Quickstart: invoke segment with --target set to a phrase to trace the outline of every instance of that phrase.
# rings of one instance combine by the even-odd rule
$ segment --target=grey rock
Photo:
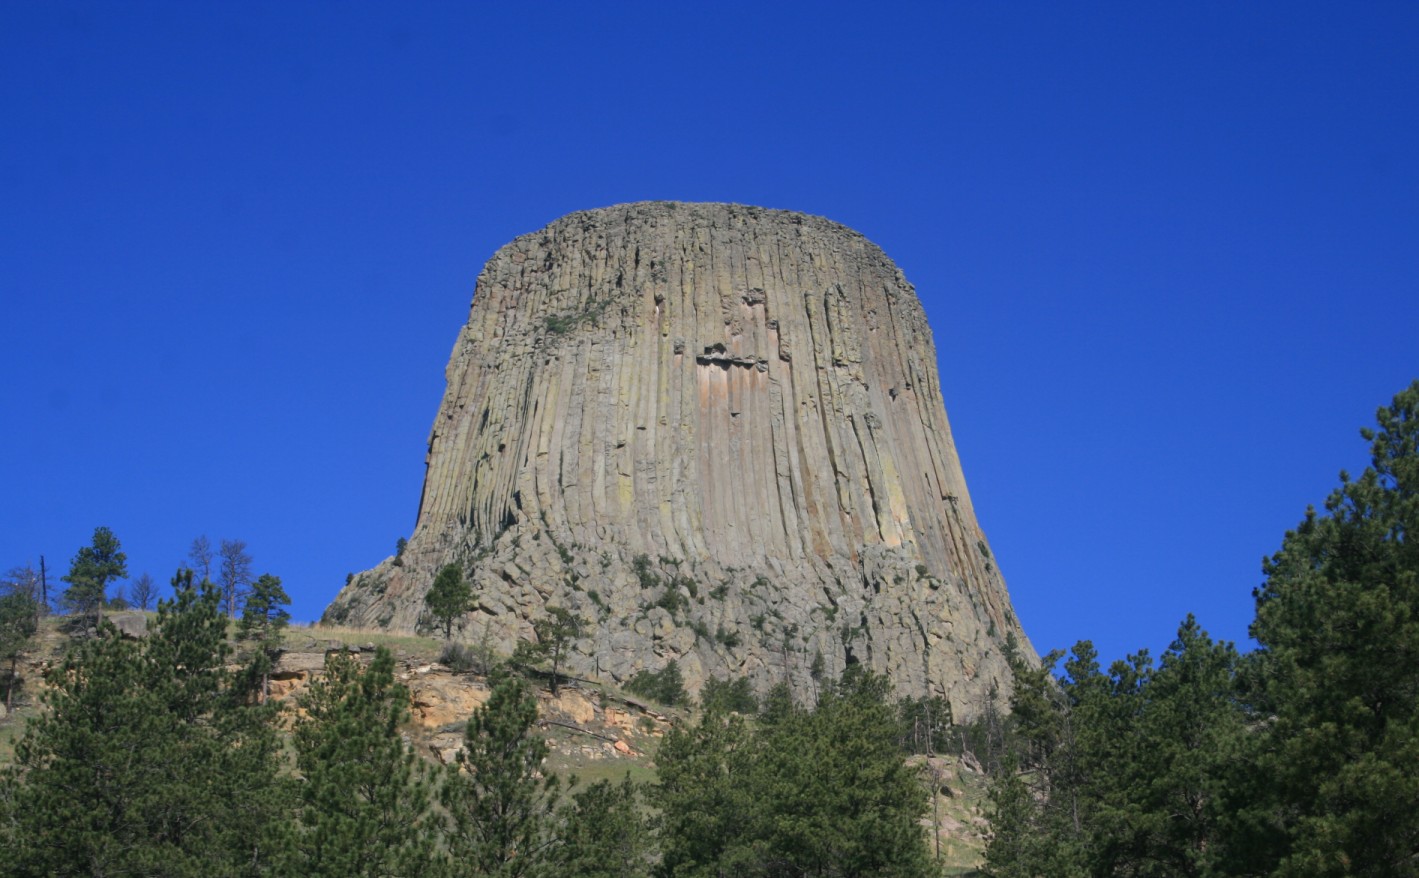
[[[110,614],[107,618],[122,635],[134,639],[144,639],[148,633],[148,621],[146,615],[138,612],[118,612]]]
[[[324,671],[326,652],[285,652],[280,655],[275,664],[272,676],[307,674],[320,672]]]
[[[912,286],[880,249],[850,229],[819,217],[735,205],[655,202],[574,213],[503,247],[486,264],[446,371],[447,389],[431,432],[419,518],[398,566],[391,559],[351,580],[326,611],[326,621],[407,631],[430,625],[423,599],[442,564],[462,562],[479,596],[469,627],[507,646],[531,637],[531,623],[554,604],[585,617],[595,654],[575,650],[568,658],[571,674],[625,677],[677,659],[692,693],[710,676],[749,675],[761,690],[785,678],[805,698],[814,690],[809,671],[818,655],[830,676],[857,662],[890,676],[900,694],[945,696],[962,719],[979,712],[991,688],[1010,689],[1002,645],[1012,632],[1030,655],[993,555],[974,514],[943,406],[931,331]]]

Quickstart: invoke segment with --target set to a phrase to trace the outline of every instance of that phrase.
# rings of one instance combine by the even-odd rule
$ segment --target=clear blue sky
[[[1165,645],[1189,610],[1216,636],[1244,641],[1262,556],[1367,453],[1356,430],[1419,372],[1419,4],[1189,3],[674,4],[6,3],[0,6],[0,569],[46,559],[59,574],[98,524],[112,527],[128,550],[130,571],[167,581],[196,534],[246,539],[258,568],[284,578],[298,619],[315,619],[346,576],[379,562],[412,527],[444,367],[482,264],[499,245],[573,210],[644,199],[734,201],[825,214],[879,243],[918,288],[935,332],[945,397],[973,497],[1027,631],[1041,652],[1091,637],[1107,658]]]

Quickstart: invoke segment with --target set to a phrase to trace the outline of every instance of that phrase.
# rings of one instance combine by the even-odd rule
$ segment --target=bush
[[[687,606],[684,596],[674,587],[674,584],[666,587],[662,595],[654,602],[654,606],[662,608],[674,616]]]
[[[758,702],[748,678],[741,677],[733,680],[724,681],[713,677],[707,680],[701,694],[701,704],[706,711],[718,710],[750,715],[755,714],[758,709]]]
[[[686,591],[691,599],[698,599],[698,586],[695,580],[688,576],[678,576],[673,581],[674,585],[677,589],[683,587]]]
[[[446,644],[439,657],[439,662],[445,665],[455,672],[462,673],[474,673],[486,676],[492,674],[501,661],[501,657],[495,652],[489,640],[486,629],[481,639],[476,643],[469,645],[452,642]]]
[[[716,632],[715,639],[728,649],[735,649],[740,645],[741,641],[740,635],[735,631],[727,631],[721,625]]]
[[[637,673],[626,685],[627,690],[648,699],[670,706],[682,705],[687,701],[683,685],[683,678],[676,660],[671,660],[662,671],[654,672],[645,669]]]
[[[573,315],[564,315],[550,315],[545,318],[545,325],[548,331],[554,334],[562,334],[568,332],[576,326],[578,322],[578,318]]]
[[[633,558],[632,567],[643,590],[653,589],[660,584],[660,578],[650,570],[650,558],[643,553]]]

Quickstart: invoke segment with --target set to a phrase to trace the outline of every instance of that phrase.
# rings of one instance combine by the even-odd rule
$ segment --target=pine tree
[[[712,677],[705,681],[700,693],[701,705],[705,711],[734,712],[752,716],[758,709],[758,700],[754,694],[751,681],[748,677],[737,677],[731,680],[722,680]]]
[[[647,878],[651,874],[653,841],[647,821],[641,812],[639,790],[628,777],[617,785],[603,779],[579,791],[560,815],[562,821],[558,834],[559,844],[552,849],[552,873],[561,878]]]
[[[4,703],[7,713],[13,706],[13,693],[17,677],[18,659],[29,645],[37,630],[37,602],[21,590],[0,596],[0,661],[9,663]]]
[[[683,686],[683,676],[677,660],[672,659],[661,671],[640,670],[626,684],[625,688],[633,693],[668,706],[684,704],[687,699]]]
[[[451,860],[475,875],[503,878],[535,878],[549,874],[553,837],[553,816],[561,788],[555,775],[542,776],[541,766],[548,753],[547,743],[531,731],[537,715],[537,702],[524,680],[510,674],[497,679],[487,703],[475,710],[466,727],[464,747],[457,757],[458,770],[442,786],[441,800],[448,814],[447,846]]]
[[[1090,642],[1079,642],[1065,665],[1065,676],[1057,682],[1051,672],[1058,655],[1052,653],[1040,668],[1031,668],[1012,655],[1015,684],[1010,725],[1012,745],[1003,770],[992,782],[994,837],[987,851],[988,873],[995,876],[1060,875],[1198,876],[1224,874],[1233,862],[1228,787],[1230,770],[1245,742],[1247,717],[1235,697],[1239,658],[1232,644],[1213,642],[1190,615],[1157,666],[1145,651],[1113,663],[1105,674]]]
[[[533,648],[533,655],[541,658],[550,663],[551,683],[551,690],[554,697],[558,694],[559,669],[571,642],[578,636],[586,620],[561,607],[549,607],[547,611],[548,615],[534,623],[534,630],[538,640]]]
[[[63,596],[64,603],[74,613],[81,616],[93,615],[96,627],[101,621],[108,583],[127,576],[126,556],[113,532],[108,527],[97,527],[94,532],[90,545],[81,548],[72,560],[70,572],[62,579],[70,584]]]
[[[448,564],[439,571],[430,590],[426,596],[426,603],[431,613],[444,629],[446,641],[451,639],[452,622],[472,608],[472,588],[464,579],[462,568],[456,564]]]
[[[927,811],[927,792],[912,769],[906,765],[894,735],[897,719],[887,679],[854,665],[836,685],[827,687],[815,710],[793,712],[786,721],[768,729],[756,762],[752,787],[769,811],[758,832],[769,855],[771,875],[872,876],[899,878],[930,875],[930,856],[921,822]]]
[[[930,855],[921,823],[927,807],[927,792],[905,761],[897,742],[897,718],[885,678],[855,669],[837,684],[828,686],[815,710],[785,707],[770,724],[751,731],[739,716],[710,709],[695,728],[667,734],[657,758],[661,771],[655,798],[663,813],[664,874],[680,876],[736,875],[910,878],[924,878],[931,873]]]
[[[1419,446],[1419,381],[1414,382],[1377,414],[1378,428],[1360,431],[1371,444],[1371,464],[1357,479],[1341,473],[1341,485],[1327,499],[1323,516],[1312,509],[1264,566],[1267,581],[1256,591],[1257,613],[1251,633],[1261,645],[1257,708],[1268,724],[1256,762],[1269,781],[1255,785],[1261,800],[1249,815],[1262,856],[1278,862],[1277,875],[1419,875],[1419,692]]]
[[[260,698],[264,701],[269,696],[269,674],[280,649],[282,632],[289,623],[290,613],[284,608],[291,603],[278,578],[270,574],[263,574],[254,584],[245,602],[237,633],[238,639],[255,642],[252,672],[254,677],[258,677]]]
[[[148,639],[136,641],[114,635],[83,642],[51,676],[46,711],[32,721],[16,749],[16,765],[5,777],[4,847],[9,853],[6,873],[20,876],[69,875],[227,876],[259,874],[272,863],[276,827],[288,806],[287,787],[277,776],[279,748],[270,708],[251,707],[234,688],[216,592],[194,589],[189,571],[174,581],[176,597],[162,603]]]
[[[1371,465],[1355,480],[1344,473],[1320,515],[1313,508],[1265,564],[1252,633],[1263,648],[1243,658],[1230,644],[1212,642],[1190,616],[1157,666],[1142,652],[1101,672],[1091,645],[1079,643],[1058,687],[1065,700],[1054,708],[1048,677],[1016,667],[1016,767],[993,786],[995,836],[986,855],[990,875],[1419,876],[1419,660],[1419,425],[1419,382],[1415,382],[1378,413],[1378,429],[1361,431],[1371,445]]]
[[[394,659],[388,650],[380,647],[368,668],[361,669],[358,660],[344,652],[329,655],[324,673],[300,702],[305,714],[294,732],[297,763],[304,781],[301,787],[301,817],[287,874],[309,876],[392,878],[426,875],[440,863],[432,811],[433,774],[402,739],[400,726],[408,720],[408,690],[394,682]]]
[[[724,870],[737,839],[748,838],[753,820],[753,794],[748,785],[755,742],[743,716],[712,708],[693,726],[675,725],[665,736],[657,754],[658,782],[651,790],[651,799],[661,813],[662,874],[670,876],[714,876],[733,873]]]

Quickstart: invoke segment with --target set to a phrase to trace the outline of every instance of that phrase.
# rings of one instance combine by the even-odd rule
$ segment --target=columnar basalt
[[[1012,632],[1025,644],[998,569],[973,511],[943,406],[930,330],[913,288],[880,249],[852,230],[818,217],[736,205],[642,203],[571,214],[500,249],[485,266],[447,370],[447,389],[429,440],[426,475],[416,527],[403,554],[353,578],[326,611],[326,620],[407,630],[429,624],[423,599],[442,564],[462,563],[475,584],[477,608],[462,620],[462,635],[508,654],[550,607],[564,607],[587,620],[569,661],[572,672],[618,680],[677,661],[692,691],[708,676],[748,675],[762,688],[784,680],[802,695],[856,661],[889,675],[901,693],[946,695],[959,717],[976,713],[992,685],[1009,686],[1001,646]]]

